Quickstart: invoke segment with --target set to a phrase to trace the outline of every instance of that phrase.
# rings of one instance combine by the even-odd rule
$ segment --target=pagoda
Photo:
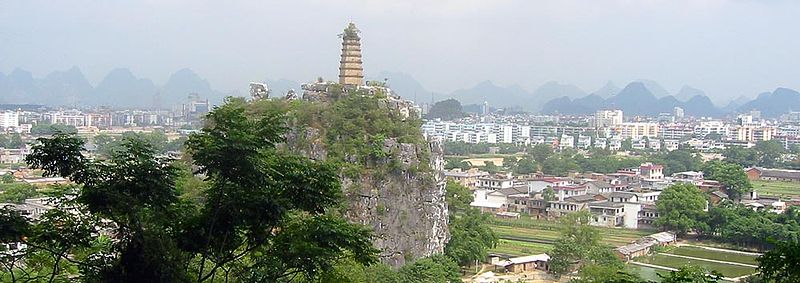
[[[361,49],[359,32],[354,23],[349,23],[349,25],[345,28],[343,33],[339,35],[342,39],[342,50],[339,71],[339,84],[346,86],[359,86],[363,85],[363,73]]]

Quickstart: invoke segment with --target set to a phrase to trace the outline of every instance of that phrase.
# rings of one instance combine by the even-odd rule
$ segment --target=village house
[[[594,202],[605,200],[605,198],[601,195],[588,195],[584,194],[582,195],[577,195],[568,197],[562,200],[556,200],[548,202],[547,215],[551,217],[561,217],[566,215],[572,213],[583,210],[588,209],[587,205]]]
[[[506,260],[501,260],[498,258],[492,258],[493,266],[503,268],[504,272],[521,273],[528,272],[536,270],[540,270],[544,271],[548,270],[548,262],[550,258],[547,254],[539,254],[537,255],[533,255],[518,257],[510,258]]]
[[[459,168],[456,168],[452,170],[445,170],[444,172],[445,176],[448,180],[452,180],[462,185],[470,188],[474,188],[478,186],[480,177],[481,178],[489,177],[490,175],[488,172],[482,171],[477,168],[472,168],[468,170],[464,171]]]
[[[761,168],[754,167],[746,170],[746,174],[751,181],[757,180],[776,181],[796,182],[800,182],[800,170],[777,169]]]
[[[624,261],[629,261],[637,257],[648,255],[653,247],[660,246],[667,246],[675,243],[677,239],[675,234],[670,232],[662,232],[643,237],[637,240],[636,242],[616,248],[614,252],[617,257]]]

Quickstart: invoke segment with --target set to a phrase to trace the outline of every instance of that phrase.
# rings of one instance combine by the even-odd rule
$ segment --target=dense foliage
[[[497,144],[479,143],[451,142],[444,142],[445,155],[453,155],[462,156],[476,154],[487,154],[492,153],[492,148],[496,149],[494,153],[501,154],[510,154],[520,152],[525,150],[525,146],[519,146],[511,144],[505,144],[501,143]]]
[[[725,187],[730,198],[737,200],[747,193],[752,191],[752,186],[743,168],[738,164],[719,161],[715,160],[705,163],[702,168],[705,179],[720,181],[718,182]]]
[[[429,119],[433,119],[452,120],[464,117],[465,115],[461,104],[458,100],[452,99],[446,99],[448,100],[439,101],[434,104],[428,111],[426,117]]]
[[[371,231],[363,226],[348,223],[329,211],[337,206],[341,198],[341,190],[335,168],[329,164],[311,161],[276,148],[276,144],[283,141],[284,125],[282,112],[268,112],[255,116],[247,115],[245,101],[233,99],[209,113],[205,127],[188,141],[189,153],[207,185],[201,187],[202,198],[182,198],[176,184],[180,171],[173,161],[158,158],[153,146],[141,139],[133,138],[123,140],[121,149],[113,152],[108,160],[89,160],[82,155],[83,141],[71,135],[60,133],[50,138],[41,138],[28,158],[29,166],[45,170],[45,175],[67,177],[82,186],[80,190],[65,191],[75,196],[61,198],[59,208],[48,211],[39,221],[32,223],[10,211],[2,211],[0,227],[4,239],[25,242],[29,247],[20,258],[3,258],[7,271],[2,275],[17,281],[36,280],[41,273],[54,277],[80,279],[87,281],[139,282],[280,281],[315,280],[333,271],[336,263],[348,260],[365,266],[376,262],[376,252],[371,243]],[[108,235],[104,241],[94,235]],[[51,260],[35,260],[40,255]]]
[[[581,211],[564,216],[559,220],[562,225],[562,229],[560,237],[555,241],[553,249],[547,254],[551,257],[548,263],[550,272],[556,275],[562,275],[572,271],[572,267],[576,266],[583,271],[585,267],[588,273],[584,273],[584,277],[591,275],[603,276],[592,271],[599,270],[613,274],[623,269],[624,265],[611,251],[611,247],[601,244],[600,238],[600,234],[596,227],[590,226],[588,223],[591,216],[588,211]],[[602,281],[589,281],[584,282],[600,282]]]
[[[12,149],[16,149],[20,148],[25,144],[20,134],[0,134],[0,148]]]
[[[469,206],[473,199],[473,195],[468,188],[457,183],[449,181],[446,186],[449,217],[449,229],[451,237],[445,248],[445,254],[454,260],[460,265],[467,265],[479,260],[483,260],[487,257],[488,249],[493,247],[497,242],[497,238],[493,231],[487,224],[490,215],[481,213],[479,209]]]
[[[69,125],[61,124],[49,124],[39,123],[41,124],[36,124],[32,126],[31,130],[31,134],[35,135],[46,136],[52,135],[58,133],[62,133],[73,134],[77,133],[77,128],[73,126]]]
[[[750,148],[737,147],[735,146],[726,148],[723,152],[723,156],[725,157],[725,161],[738,164],[744,167],[752,167],[754,166],[770,168],[784,167],[782,156],[786,151],[782,143],[777,140],[771,140],[769,141],[759,141],[754,147]]]
[[[155,131],[150,133],[126,132],[117,137],[104,134],[97,135],[92,138],[96,148],[96,154],[104,158],[110,157],[114,151],[122,150],[122,144],[125,140],[136,139],[143,140],[150,144],[157,153],[164,153],[172,151],[181,151],[186,140],[185,136],[174,140],[170,141],[165,133],[161,131]]]
[[[800,242],[796,241],[777,241],[774,249],[767,252],[757,259],[759,265],[758,269],[761,278],[765,282],[788,283],[793,283],[800,282]]]
[[[708,230],[707,225],[703,220],[706,218],[706,208],[707,204],[706,195],[695,186],[691,184],[674,184],[665,189],[660,195],[656,205],[659,215],[654,224],[666,230],[674,231],[680,236],[684,235],[689,232]]]

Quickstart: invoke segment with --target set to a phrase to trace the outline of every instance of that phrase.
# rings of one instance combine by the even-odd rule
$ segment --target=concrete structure
[[[7,131],[11,129],[19,127],[20,123],[19,122],[19,113],[15,111],[5,111],[0,113],[0,132]]]
[[[662,232],[643,237],[633,243],[619,247],[614,250],[615,255],[624,261],[628,261],[634,258],[647,255],[650,251],[652,247],[659,246],[667,246],[675,243],[677,239],[675,234],[668,232]]]
[[[342,39],[342,50],[339,71],[339,84],[346,86],[360,86],[364,84],[363,80],[364,76],[363,74],[361,46],[359,32],[354,23],[350,23],[340,36]]]
[[[759,168],[752,168],[745,170],[749,180],[758,180],[779,181],[796,182],[800,182],[800,170],[779,169]]]
[[[546,271],[548,268],[547,262],[549,261],[550,257],[546,254],[540,254],[536,255],[533,255],[511,258],[507,260],[500,261],[500,260],[493,261],[493,264],[498,267],[502,267],[506,272],[519,273],[536,270],[542,270]]]
[[[623,123],[623,110],[598,110],[595,115],[594,120],[594,126],[598,128],[614,126],[618,125]]]

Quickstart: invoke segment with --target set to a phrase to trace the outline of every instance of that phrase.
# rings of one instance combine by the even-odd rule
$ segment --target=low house
[[[506,272],[519,273],[527,272],[537,270],[548,270],[548,262],[550,258],[547,254],[540,254],[536,255],[532,255],[512,258],[506,260],[497,261],[493,264],[497,267],[502,267]]]
[[[558,200],[562,201],[566,198],[574,196],[585,195],[588,193],[588,187],[585,185],[566,185],[562,186],[558,186],[552,187],[553,192],[554,190],[555,195]]]
[[[509,203],[514,203],[509,201],[509,197],[516,195],[527,195],[527,189],[526,185],[521,187],[512,187],[494,190],[482,188],[479,188],[473,191],[474,196],[473,201],[470,205],[477,208],[481,209],[482,212],[494,212],[492,213],[507,211]]]
[[[588,204],[588,208],[593,217],[590,220],[590,225],[606,227],[622,227],[632,229],[638,228],[638,217],[641,209],[641,205],[637,203],[625,202],[616,202],[606,201],[604,202],[597,202]]]
[[[670,232],[661,232],[640,238],[636,242],[616,248],[614,251],[615,255],[625,262],[637,257],[649,254],[652,248],[658,246],[667,246],[675,243],[677,239],[675,234]]]
[[[597,194],[602,193],[607,193],[615,191],[615,188],[609,183],[601,181],[590,181],[586,183],[586,184],[588,188],[588,192],[591,193]]]
[[[452,180],[464,186],[472,188],[477,187],[480,178],[484,178],[490,176],[489,172],[482,171],[476,168],[472,168],[463,172],[460,168],[456,168],[452,170],[448,170],[444,171],[445,177],[450,180]]]
[[[746,170],[746,174],[750,180],[760,180],[777,181],[796,182],[800,182],[800,170],[777,169],[759,168],[754,167]]]
[[[639,226],[649,226],[653,224],[653,223],[659,216],[656,206],[653,204],[643,204],[638,214],[638,222]]]
[[[560,217],[575,212],[587,209],[587,205],[591,203],[601,201],[605,198],[601,195],[578,195],[576,196],[569,197],[562,200],[555,200],[548,203],[547,214],[552,217]]]
[[[21,203],[0,203],[0,207],[7,207],[14,210],[19,211],[21,215],[26,217],[30,219],[37,219],[50,210],[54,208],[50,203],[50,198],[33,198],[31,199],[27,199]]]

